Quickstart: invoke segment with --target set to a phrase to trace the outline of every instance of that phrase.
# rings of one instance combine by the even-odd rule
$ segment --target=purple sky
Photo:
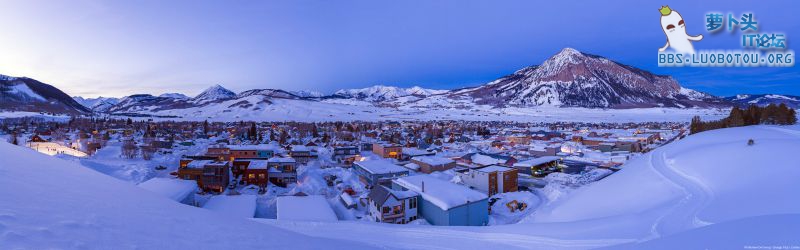
[[[719,95],[742,93],[780,93],[800,95],[800,70],[795,68],[657,68],[656,49],[664,44],[665,38],[659,26],[659,4],[642,1],[477,1],[79,1],[27,1],[4,1],[0,24],[0,74],[31,77],[54,85],[71,95],[96,96],[122,96],[135,93],[181,92],[193,96],[214,83],[236,91],[258,88],[278,88],[290,90],[313,90],[327,93],[343,88],[356,88],[379,84],[447,89],[482,84],[526,66],[538,64],[564,47],[570,47],[658,73],[674,75],[684,86]],[[694,45],[696,49],[738,49],[738,33],[708,34],[704,29],[704,14],[710,11],[739,13],[754,12],[762,32],[784,32],[792,49],[794,34],[800,34],[799,2],[794,1],[700,1],[664,1],[683,15],[690,34],[703,34],[707,37]]]

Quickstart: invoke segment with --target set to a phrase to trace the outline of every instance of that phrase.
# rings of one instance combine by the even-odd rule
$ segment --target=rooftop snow
[[[412,160],[413,160],[436,166],[441,165],[449,164],[455,162],[451,159],[434,156],[416,156],[418,157],[413,157]]]
[[[252,160],[249,162],[248,169],[267,169],[268,167],[268,161],[264,160]]]
[[[438,179],[429,175],[416,175],[401,178],[394,180],[397,184],[420,194],[422,198],[434,204],[443,210],[446,210],[466,204],[483,200],[489,198],[484,194],[467,187]],[[424,183],[425,191],[421,191]]]
[[[295,159],[288,157],[273,157],[268,159],[268,162],[275,163],[294,163],[296,162]]]
[[[194,193],[197,189],[197,183],[193,180],[185,180],[173,178],[159,178],[157,177],[138,184],[139,187],[157,194],[179,202],[184,200],[189,195]]]
[[[545,156],[537,158],[531,159],[524,161],[515,163],[513,166],[518,167],[530,167],[550,162],[555,161],[560,159],[560,157],[556,156]]]
[[[203,208],[227,214],[232,216],[244,218],[250,218],[254,217],[256,209],[256,195],[216,195],[211,197],[203,207]]]
[[[338,220],[336,215],[325,198],[319,195],[312,195],[308,196],[281,196],[277,198],[277,220],[310,221],[336,221]]]
[[[407,172],[408,170],[402,167],[392,163],[386,160],[379,159],[377,160],[371,160],[356,162],[355,163],[367,171],[373,174],[383,174],[403,172]]]
[[[493,172],[504,172],[512,170],[512,168],[505,167],[496,165],[492,165],[482,168],[476,169],[476,171],[484,172],[488,173]]]

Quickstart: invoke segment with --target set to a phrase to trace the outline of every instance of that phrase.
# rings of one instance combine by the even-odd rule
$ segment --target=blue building
[[[457,226],[480,226],[488,224],[488,197],[487,195],[464,186],[452,183],[427,175],[416,175],[414,176],[402,177],[397,179],[392,182],[392,189],[406,189],[419,193],[422,201],[419,204],[418,213],[432,225]]]
[[[392,179],[408,175],[409,171],[405,168],[383,159],[378,160],[358,161],[354,163],[353,167],[355,171],[359,176],[361,181],[370,186],[374,186],[384,181],[387,183]]]

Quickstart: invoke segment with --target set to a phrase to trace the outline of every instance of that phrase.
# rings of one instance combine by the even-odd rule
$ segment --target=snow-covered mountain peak
[[[218,84],[210,87],[192,99],[192,102],[196,104],[203,104],[223,100],[231,99],[236,97],[236,93],[233,92],[225,88]]]
[[[421,96],[430,96],[430,95],[446,93],[448,90],[439,90],[427,89],[417,86],[409,88],[403,88],[391,86],[379,85],[358,89],[343,89],[335,92],[334,94],[348,98],[353,98],[364,101],[377,102],[394,99],[401,97],[414,95]]]

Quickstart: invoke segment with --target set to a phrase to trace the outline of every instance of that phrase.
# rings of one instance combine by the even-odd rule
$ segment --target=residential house
[[[372,149],[373,153],[381,157],[386,158],[400,159],[400,157],[402,153],[402,148],[400,145],[389,143],[374,143]]]
[[[517,169],[521,173],[522,173],[538,177],[543,177],[550,173],[554,172],[558,170],[559,163],[561,158],[556,156],[545,156],[543,157],[535,158],[524,161],[519,162],[514,164],[513,167]]]
[[[419,156],[411,158],[411,162],[417,164],[419,167],[419,172],[426,173],[428,174],[437,171],[443,171],[451,169],[455,167],[456,163],[451,159],[441,157],[433,156]]]
[[[418,202],[418,214],[428,222],[433,225],[456,226],[479,226],[488,224],[488,197],[487,195],[464,186],[445,181],[429,175],[416,175],[412,176],[402,177],[392,181],[392,189],[399,190],[405,189],[419,193],[421,202]]]
[[[490,196],[494,195],[498,193],[513,192],[518,191],[518,169],[495,165],[490,166],[474,169],[470,169],[457,173],[463,183]]]
[[[308,147],[301,145],[293,145],[289,153],[290,157],[294,159],[300,164],[305,164],[312,160],[317,159],[318,156],[315,151],[310,150]]]
[[[418,218],[418,193],[408,190],[393,190],[378,184],[368,193],[368,217],[375,222],[380,222],[398,224],[405,224]]]
[[[262,188],[266,187],[268,183],[269,169],[269,165],[267,160],[248,160],[248,165],[244,170],[242,174],[242,180],[245,184],[258,186]]]
[[[352,146],[347,146],[345,147],[334,147],[332,157],[331,155],[332,160],[338,163],[346,166],[350,166],[354,162],[360,157],[360,151],[358,147]]]
[[[178,169],[178,177],[187,180],[195,180],[200,188],[205,191],[223,192],[229,183],[230,175],[230,163],[226,161],[201,160],[190,161],[185,167]]]
[[[396,165],[386,160],[369,160],[365,161],[354,162],[354,167],[356,174],[358,174],[361,181],[370,186],[375,186],[382,182],[387,182],[392,179],[403,176],[407,176],[409,172],[406,168]]]
[[[270,182],[276,185],[280,186],[285,187],[289,184],[296,183],[297,179],[297,175],[296,168],[297,163],[294,158],[282,157],[274,157],[267,160],[268,162],[269,173],[268,176]]]

